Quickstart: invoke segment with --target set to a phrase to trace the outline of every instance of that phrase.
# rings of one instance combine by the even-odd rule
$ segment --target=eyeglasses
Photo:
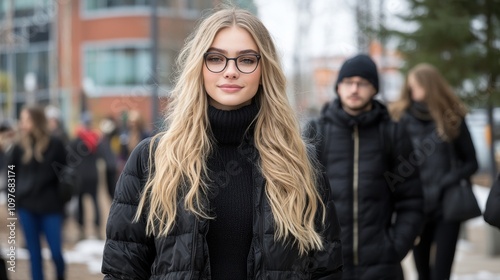
[[[261,56],[257,54],[244,54],[234,58],[229,58],[220,53],[208,52],[204,54],[204,61],[206,66],[208,70],[214,73],[219,73],[225,70],[227,66],[229,60],[234,60],[236,67],[241,73],[248,74],[253,73],[257,68]]]
[[[346,87],[350,87],[349,88],[355,85],[361,89],[366,89],[370,87],[371,85],[371,83],[366,81],[357,81],[344,80],[346,81],[342,81],[340,84]]]

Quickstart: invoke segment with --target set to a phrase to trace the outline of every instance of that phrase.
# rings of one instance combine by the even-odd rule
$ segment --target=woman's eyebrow
[[[258,52],[252,49],[246,49],[248,50],[243,50],[238,52],[238,54],[258,54]]]
[[[254,54],[258,54],[258,52],[252,49],[245,49],[247,50],[242,50],[237,52],[238,55],[243,54],[250,54],[248,53]],[[225,50],[213,47],[210,48],[206,51],[209,52],[214,52],[212,51],[223,53],[221,54],[225,54],[229,53]]]

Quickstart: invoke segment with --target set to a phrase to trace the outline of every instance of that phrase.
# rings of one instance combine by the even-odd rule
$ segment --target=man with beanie
[[[318,157],[329,179],[332,195],[336,205],[342,231],[341,239],[343,248],[344,266],[343,279],[404,279],[403,271],[400,263],[413,245],[423,221],[423,200],[418,170],[411,155],[413,145],[404,130],[391,120],[385,106],[373,98],[379,91],[379,79],[376,65],[368,55],[360,54],[345,61],[340,70],[335,87],[338,97],[324,107],[319,119],[312,121],[306,128],[306,134],[316,145]]]

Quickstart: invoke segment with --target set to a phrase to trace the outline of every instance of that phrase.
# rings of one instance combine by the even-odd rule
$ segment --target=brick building
[[[54,104],[61,108],[67,126],[71,128],[78,122],[82,109],[91,111],[95,121],[109,114],[119,118],[128,110],[140,110],[147,123],[151,123],[152,59],[153,37],[152,18],[152,0],[0,0],[0,118],[15,118],[25,103]],[[154,11],[157,16],[157,79],[159,87],[158,96],[166,97],[171,86],[173,65],[178,52],[204,10],[212,8],[217,1],[203,0],[158,0]]]

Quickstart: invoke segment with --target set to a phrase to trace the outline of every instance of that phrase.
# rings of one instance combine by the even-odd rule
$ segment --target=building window
[[[89,11],[94,10],[108,9],[119,8],[133,7],[140,6],[149,6],[150,4],[150,0],[85,0],[85,10]]]
[[[151,65],[150,49],[146,47],[114,47],[112,48],[87,48],[84,53],[85,78],[92,79],[96,87],[102,88],[125,87],[130,87],[147,84]]]
[[[17,44],[23,44],[42,43],[50,41],[51,23],[37,24],[31,24],[30,22],[26,22],[30,25],[25,24],[14,26],[14,30],[15,40]]]
[[[187,10],[202,11],[213,7],[213,5],[212,1],[204,0],[184,0],[185,2],[185,6]]]
[[[6,15],[7,11],[13,10],[13,16],[16,18],[25,17],[29,17],[34,15],[38,12],[40,15],[40,10],[47,14],[49,12],[49,8],[53,7],[53,3],[50,2],[53,0],[18,0],[12,1],[13,7],[9,6],[9,0],[0,0],[0,19],[3,19]]]
[[[49,84],[49,79],[48,75],[49,71],[49,58],[47,49],[42,51],[21,52],[15,53],[15,73],[16,87],[17,91],[24,91],[24,78],[28,72],[32,72],[36,75],[37,83],[37,90],[47,89]]]
[[[34,16],[36,12],[41,10],[48,9],[50,5],[50,0],[17,0],[13,1],[14,11],[14,18],[24,17]],[[6,12],[8,4],[6,0],[0,0],[2,6],[0,9]]]
[[[163,7],[170,8],[174,8],[175,6],[175,2],[177,1],[173,0],[157,0],[158,6]]]
[[[7,9],[7,4],[8,4],[6,0],[0,0],[0,19],[3,19],[5,16],[5,14],[8,8]]]
[[[5,54],[0,53],[0,72],[3,72],[7,70],[7,55]]]

